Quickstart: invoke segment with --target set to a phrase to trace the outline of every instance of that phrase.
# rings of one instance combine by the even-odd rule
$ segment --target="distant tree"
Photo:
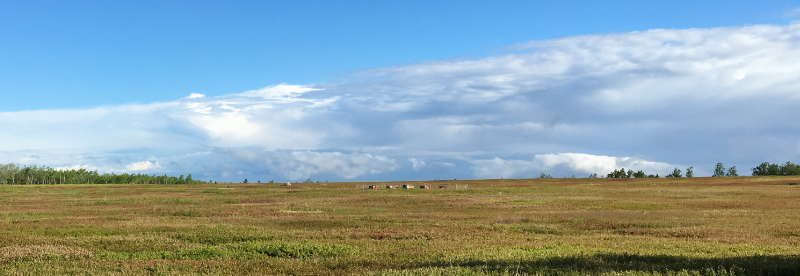
[[[675,167],[672,173],[667,175],[666,177],[671,178],[678,178],[682,177],[681,172],[682,171]]]
[[[733,167],[728,168],[728,172],[727,172],[726,176],[732,177],[739,176],[737,172],[736,166],[731,166]]]
[[[247,179],[243,179],[245,180],[241,183],[247,184],[248,182],[248,180]]]
[[[274,183],[274,180],[270,180],[269,183]]]
[[[688,167],[686,170],[686,177],[689,178],[690,178],[694,176],[693,173],[693,167]]]
[[[594,174],[590,174],[589,177],[590,178],[598,178],[597,173],[592,173]]]
[[[541,179],[554,178],[551,175],[543,173],[541,173],[541,176],[540,174],[539,179]]]
[[[633,177],[636,178],[645,178],[647,177],[643,171],[641,170],[638,171],[634,173],[633,172]]]
[[[723,163],[717,163],[716,167],[715,168],[714,175],[712,176],[717,177],[721,177],[725,176],[725,168],[723,165]]]
[[[314,182],[310,179],[308,179],[303,182],[304,183],[312,183]]]
[[[629,173],[626,172],[624,168],[617,170],[616,169],[608,174],[607,173],[607,178],[628,178],[630,177]]]
[[[753,168],[752,169],[752,175],[754,176],[758,176],[769,175],[768,172],[768,168],[771,164],[767,162],[765,162]]]

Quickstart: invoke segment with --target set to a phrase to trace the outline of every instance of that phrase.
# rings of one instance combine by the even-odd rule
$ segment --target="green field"
[[[412,185],[434,185],[430,190],[381,189],[377,190],[355,189],[359,183],[313,183],[285,187],[274,184],[132,185],[56,185],[0,186],[0,274],[5,275],[198,275],[276,275],[364,275],[800,275],[800,184],[800,177],[724,177],[720,178],[487,180],[413,182]],[[470,185],[465,189],[437,189],[440,184]]]

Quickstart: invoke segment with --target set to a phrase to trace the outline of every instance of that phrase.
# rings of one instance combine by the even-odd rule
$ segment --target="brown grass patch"
[[[13,246],[9,246],[0,248],[0,259],[36,258],[48,257],[73,258],[89,258],[93,257],[93,253],[90,251],[80,247],[69,247],[57,245],[17,245]]]

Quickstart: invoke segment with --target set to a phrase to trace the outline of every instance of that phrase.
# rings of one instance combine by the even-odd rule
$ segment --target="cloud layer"
[[[559,176],[601,174],[622,167],[663,174],[677,167],[694,166],[697,175],[710,174],[716,161],[745,168],[764,161],[781,162],[798,159],[800,126],[794,120],[800,113],[800,23],[786,26],[767,25],[705,29],[665,30],[580,36],[510,45],[506,54],[475,58],[466,57],[363,70],[344,74],[337,82],[303,85],[283,84],[246,92],[213,97],[195,93],[171,102],[103,107],[78,110],[40,110],[0,113],[0,138],[0,157],[3,161],[66,167],[82,166],[103,171],[118,171],[192,173],[204,178],[237,181],[246,177],[293,181],[308,179],[353,180],[534,177],[543,172]]]

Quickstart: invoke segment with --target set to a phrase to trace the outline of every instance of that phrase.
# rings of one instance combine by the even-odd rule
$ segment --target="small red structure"
[[[379,186],[377,185],[371,185],[370,184],[369,189],[379,189]]]
[[[445,189],[449,187],[446,185],[440,185],[439,188],[441,189]]]
[[[430,185],[420,185],[420,189],[430,189]]]

